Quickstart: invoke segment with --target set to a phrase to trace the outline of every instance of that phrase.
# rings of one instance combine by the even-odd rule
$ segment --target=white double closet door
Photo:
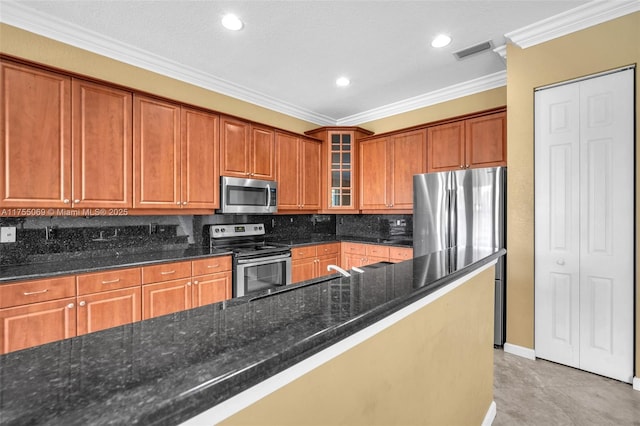
[[[634,175],[634,69],[628,69],[571,83],[538,90],[535,94],[535,355],[539,357],[627,382],[633,380],[634,308],[634,260],[635,256],[634,205],[635,194]]]

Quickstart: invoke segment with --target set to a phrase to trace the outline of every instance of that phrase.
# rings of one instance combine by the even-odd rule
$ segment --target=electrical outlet
[[[12,243],[16,241],[16,227],[0,227],[0,243]]]

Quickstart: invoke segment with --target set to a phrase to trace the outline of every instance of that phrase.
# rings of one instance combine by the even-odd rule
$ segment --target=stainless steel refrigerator
[[[506,236],[505,217],[506,167],[495,167],[423,174],[414,176],[414,196],[413,235],[414,257],[456,247],[481,248],[505,248]],[[494,344],[501,347],[505,341],[506,258],[502,255],[496,267],[495,292],[495,301]]]

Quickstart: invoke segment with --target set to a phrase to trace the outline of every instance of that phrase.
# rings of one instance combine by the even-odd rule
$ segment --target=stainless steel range
[[[255,291],[274,289],[291,283],[291,251],[289,245],[266,242],[264,224],[224,224],[222,225],[207,225],[205,232],[211,248],[229,250],[233,252],[233,297],[239,297]]]

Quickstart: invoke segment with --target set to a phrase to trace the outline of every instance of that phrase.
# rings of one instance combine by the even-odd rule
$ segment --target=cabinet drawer
[[[391,249],[387,246],[371,245],[366,245],[366,255],[369,256],[373,256],[381,258],[389,258],[389,249]]]
[[[363,257],[366,253],[366,249],[364,244],[352,243],[342,243],[342,249],[345,254],[354,254],[363,255]]]
[[[3,308],[53,300],[70,297],[76,297],[75,278],[72,276],[65,277],[39,280],[30,281],[26,281],[14,284],[8,284],[0,285],[0,308]]]
[[[142,267],[142,283],[145,284],[190,277],[191,275],[191,261],[187,261],[183,262],[179,262],[156,265]]]
[[[297,247],[293,248],[291,252],[292,256],[292,260],[302,259],[307,258],[311,258],[316,256],[316,247],[318,247],[314,245],[312,246],[307,246]]]
[[[221,256],[219,257],[215,257],[204,259],[192,261],[192,275],[195,276],[215,273],[225,271],[231,271],[231,256]]]
[[[77,294],[81,295],[136,286],[141,284],[141,272],[140,268],[131,268],[122,270],[108,271],[76,276],[77,284]]]
[[[319,245],[317,247],[317,256],[321,256],[331,254],[335,254],[340,252],[340,243],[333,243],[329,244],[325,244]]]
[[[413,256],[413,248],[390,247],[389,252],[389,257],[392,261],[395,260],[399,260],[401,261],[411,259]]]

